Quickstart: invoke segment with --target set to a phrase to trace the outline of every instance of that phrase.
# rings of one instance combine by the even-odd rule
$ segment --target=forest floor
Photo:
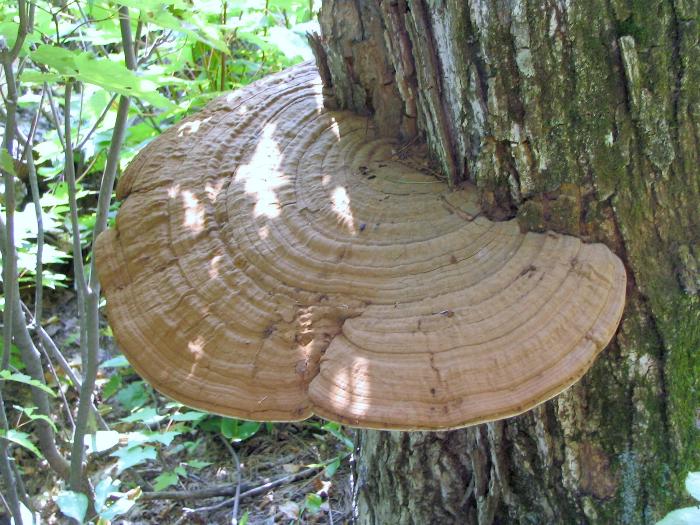
[[[118,478],[121,483],[120,490],[136,501],[129,511],[113,520],[113,524],[245,524],[261,525],[276,524],[341,524],[350,522],[352,499],[350,473],[349,431],[343,428],[345,443],[323,429],[323,421],[265,424],[251,437],[233,443],[209,425],[186,424],[171,442],[157,444],[155,457],[120,470],[115,451],[124,446],[126,437],[135,431],[168,434],[172,421],[154,424],[142,421],[124,422],[131,412],[117,401],[118,394],[101,400],[104,387],[115,372],[110,368],[100,370],[96,405],[113,434],[119,433],[119,443],[88,456],[88,470],[93,487],[107,477]],[[27,492],[43,523],[54,524],[68,523],[55,502],[57,494],[64,488],[43,460],[39,461],[24,448],[16,447],[14,453],[16,463],[21,469]],[[60,348],[77,374],[80,370],[79,328],[74,292],[63,290],[45,297],[45,328]],[[58,375],[46,375],[47,383],[55,389],[57,376],[68,406],[76,406],[77,392]],[[8,388],[6,403],[11,406],[30,406],[27,388]],[[69,441],[70,431],[64,406],[52,417],[65,446]],[[149,395],[148,406],[163,414],[170,400],[148,388]],[[100,362],[119,355],[112,337],[102,337]],[[129,368],[121,372],[122,390],[141,379]],[[176,472],[173,485],[158,490],[159,478],[165,472]],[[234,497],[240,472],[240,497]],[[328,460],[335,457],[341,458],[330,469]],[[234,521],[233,511],[236,506],[238,522]],[[233,453],[241,461],[239,471]],[[216,491],[218,495],[206,494],[203,490]]]

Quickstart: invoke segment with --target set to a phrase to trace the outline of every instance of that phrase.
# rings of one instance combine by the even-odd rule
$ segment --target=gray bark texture
[[[673,507],[686,503],[682,483],[687,471],[700,469],[698,418],[700,380],[700,53],[697,0],[324,0],[321,15],[322,36],[313,42],[324,79],[327,105],[372,115],[380,132],[404,141],[425,139],[447,179],[456,186],[466,179],[477,185],[484,212],[496,220],[516,217],[523,230],[553,230],[608,244],[626,263],[629,279],[627,310],[615,339],[580,382],[556,398],[519,417],[441,434],[358,431],[356,482],[358,522],[365,524],[491,523],[652,524]]]

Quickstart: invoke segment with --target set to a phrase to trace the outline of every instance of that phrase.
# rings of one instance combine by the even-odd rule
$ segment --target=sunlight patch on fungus
[[[204,225],[204,211],[203,207],[191,191],[182,191],[183,204],[185,208],[185,212],[184,225],[197,233],[202,232]]]
[[[202,360],[206,358],[204,347],[205,341],[203,336],[199,335],[193,341],[189,341],[187,345],[191,360],[192,364],[189,371],[189,376],[194,377],[196,373],[198,365]]]
[[[211,116],[201,120],[193,120],[180,124],[178,128],[178,136],[181,137],[197,133],[201,126],[211,120]]]
[[[277,218],[280,214],[280,204],[275,191],[287,182],[287,178],[280,168],[281,153],[275,136],[276,124],[266,124],[253,153],[248,162],[240,167],[237,173],[237,179],[244,183],[244,188],[247,193],[255,198],[254,216],[258,217],[263,215],[269,218]]]
[[[352,366],[344,367],[336,372],[333,380],[330,384],[329,399],[329,404],[333,410],[343,414],[351,415],[351,417],[362,417],[368,412],[368,405],[366,400],[370,398],[371,384],[365,379],[370,377],[370,363],[368,359],[359,356],[355,356],[352,362]]]
[[[351,233],[356,234],[354,220],[350,206],[350,199],[345,187],[339,186],[335,188],[332,194],[333,211],[340,220],[341,224],[347,227]]]
[[[194,356],[195,361],[201,359],[204,355],[203,347],[204,345],[204,340],[202,336],[198,336],[195,340],[188,343],[188,349],[190,353]]]
[[[224,179],[214,184],[208,183],[205,186],[205,191],[210,201],[210,202],[214,203],[221,192],[223,188],[224,184]]]
[[[332,123],[330,127],[329,126],[329,131],[335,136],[336,140],[340,140],[341,135],[340,128],[340,127],[335,117],[331,117],[331,121]]]
[[[209,271],[209,277],[212,279],[217,279],[219,276],[219,271],[221,259],[224,258],[220,255],[216,255],[211,259]]]

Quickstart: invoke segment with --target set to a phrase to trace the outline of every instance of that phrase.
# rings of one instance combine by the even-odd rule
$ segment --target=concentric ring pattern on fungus
[[[584,244],[577,238],[555,234],[521,233],[515,222],[492,222],[479,216],[475,198],[468,190],[452,191],[424,169],[423,160],[390,140],[374,139],[370,121],[350,113],[323,110],[320,80],[314,67],[305,63],[214,101],[201,112],[172,127],[139,154],[118,184],[118,198],[124,199],[114,227],[99,237],[96,262],[107,299],[108,317],[118,343],[136,370],[158,390],[192,407],[234,417],[259,420],[299,420],[314,415],[356,426],[389,429],[448,429],[519,414],[556,395],[579,379],[614,335],[624,307],[626,277],[622,262],[602,244]]]

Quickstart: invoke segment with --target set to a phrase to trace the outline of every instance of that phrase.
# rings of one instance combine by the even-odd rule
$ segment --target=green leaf
[[[187,465],[195,469],[199,469],[203,468],[212,464],[212,462],[203,461],[199,460],[191,460],[187,462]]]
[[[119,63],[106,59],[95,58],[94,54],[89,52],[81,53],[56,46],[40,45],[32,54],[32,58],[35,62],[49,66],[65,77],[74,79],[101,87],[107,90],[128,96],[133,96],[141,98],[158,107],[168,108],[173,107],[173,103],[157,92],[158,85],[152,81],[142,78]]]
[[[314,493],[307,493],[305,500],[305,509],[309,511],[310,513],[315,515],[321,511],[321,506],[323,502],[322,498],[318,495]]]
[[[107,360],[100,364],[100,368],[119,368],[131,366],[124,355],[120,355],[113,358]]]
[[[175,422],[184,422],[199,421],[204,418],[208,416],[208,414],[202,412],[196,411],[187,411],[189,412],[177,413],[171,416],[171,420]]]
[[[108,399],[114,395],[122,386],[122,379],[120,375],[116,374],[111,376],[109,380],[104,384],[102,392],[103,399]]]
[[[175,438],[183,433],[178,431],[157,432],[145,431],[147,432],[131,432],[127,434],[128,438],[128,445],[129,447],[146,443],[158,443],[169,446]]]
[[[137,447],[125,448],[121,448],[110,455],[119,458],[117,465],[117,473],[120,473],[126,469],[145,462],[148,460],[155,460],[157,456],[156,450],[154,447],[148,446],[144,447],[136,446]]]
[[[325,474],[327,478],[331,478],[335,473],[339,467],[340,465],[340,457],[337,457],[326,466],[324,470]]]
[[[38,457],[43,459],[43,455],[35,445],[31,442],[29,438],[29,434],[11,429],[7,431],[0,429],[0,438],[5,439],[8,441],[15,443],[29,450],[33,453]]]
[[[41,84],[45,82],[48,84],[52,84],[60,81],[64,78],[62,75],[54,73],[48,73],[42,72],[35,70],[27,69],[22,72],[20,76],[20,80],[22,83]]]
[[[131,383],[117,393],[114,400],[118,401],[126,410],[132,410],[145,404],[149,399],[146,387],[143,381],[137,381],[132,383]]]
[[[112,480],[110,476],[100,481],[95,488],[95,503],[96,509],[101,519],[98,523],[103,522],[109,522],[118,516],[127,512],[136,502],[135,500],[118,491],[121,482],[118,480]],[[119,498],[108,506],[108,498],[115,498]]]
[[[96,431],[95,433],[84,436],[84,443],[87,448],[87,453],[90,454],[106,451],[119,444],[120,440],[120,435],[118,431]]]
[[[63,491],[56,497],[55,501],[61,511],[66,516],[76,520],[80,523],[83,523],[88,507],[88,499],[86,495],[78,492],[68,491]]]
[[[25,374],[19,373],[12,373],[8,370],[2,370],[0,373],[0,380],[12,381],[26,384],[40,389],[54,397],[58,396],[53,391],[53,390],[41,382],[36,380]]]
[[[159,422],[165,418],[165,416],[159,415],[154,407],[146,407],[138,410],[129,416],[122,418],[121,417],[121,421],[128,423],[132,423],[141,422],[147,425],[155,424]]]
[[[230,418],[222,418],[220,428],[223,435],[228,439],[237,442],[243,441],[253,436],[258,431],[262,423],[249,421],[242,421]]]
[[[32,421],[37,420],[42,420],[46,422],[52,427],[54,431],[58,431],[57,430],[55,423],[47,416],[43,414],[34,414],[34,411],[38,409],[35,407],[24,407],[16,405],[13,405],[13,408],[18,411],[21,412]]]
[[[303,60],[309,60],[313,58],[313,54],[306,40],[295,32],[284,27],[275,26],[271,28],[266,39],[269,43],[273,45],[290,60],[300,56]]]
[[[249,520],[249,512],[247,511],[245,511],[241,518],[238,522],[238,525],[247,525],[247,524]]]
[[[101,480],[96,486],[94,491],[95,493],[95,503],[97,511],[100,512],[105,508],[108,497],[112,494],[117,492],[121,482],[118,480],[113,480],[109,475],[106,478]]]
[[[8,151],[3,148],[0,151],[0,168],[8,173],[12,176],[16,176],[14,166],[14,162]]]
[[[116,517],[126,513],[135,505],[136,501],[126,496],[123,496],[117,500],[100,513],[100,517],[108,522],[112,522]]]
[[[13,368],[18,369],[24,369],[25,365],[21,359],[21,353],[18,347],[13,344],[11,347],[10,364]],[[0,356],[4,351],[4,342],[2,337],[0,337]],[[0,296],[0,306],[4,306],[4,296]],[[0,269],[2,266],[0,263]]]
[[[325,424],[321,428],[328,432],[345,445],[346,449],[352,451],[354,448],[354,444],[352,440],[346,435],[342,431],[342,426],[339,424],[330,422]]]
[[[153,487],[154,491],[160,491],[166,488],[176,484],[179,478],[178,474],[174,472],[170,471],[171,472],[165,472],[156,477]]]

